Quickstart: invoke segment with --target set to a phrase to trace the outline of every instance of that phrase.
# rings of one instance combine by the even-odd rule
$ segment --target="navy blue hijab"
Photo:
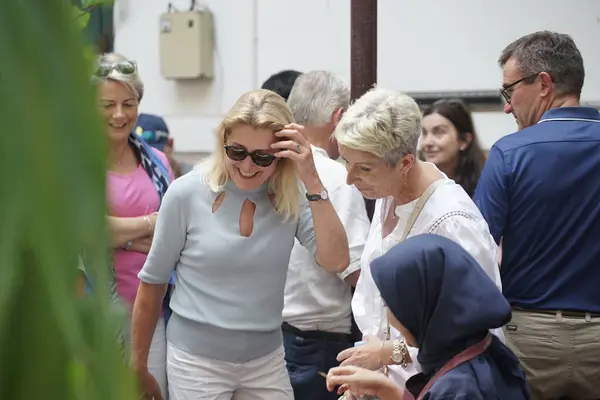
[[[483,339],[489,330],[501,327],[511,319],[511,308],[502,294],[474,258],[459,245],[449,239],[438,235],[425,234],[411,237],[395,246],[382,256],[372,262],[371,273],[383,299],[392,313],[404,327],[414,335],[419,347],[418,359],[425,377],[429,379],[454,356]],[[517,358],[497,337],[493,336],[491,344],[483,355],[464,364],[470,364],[480,391],[487,394],[487,398],[514,399],[527,398],[526,380]]]

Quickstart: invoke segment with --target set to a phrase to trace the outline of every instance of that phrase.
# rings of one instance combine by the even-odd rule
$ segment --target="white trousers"
[[[166,328],[164,319],[161,317],[158,321],[151,344],[148,357],[148,370],[157,381],[161,389],[161,392],[164,400],[168,400],[167,374],[166,369],[166,352],[167,347],[166,334]],[[126,343],[130,346],[131,340],[131,328],[129,323],[128,325],[129,331],[125,332]]]
[[[170,400],[293,400],[294,397],[284,359],[284,350],[282,346],[268,355],[240,364],[214,360],[193,355],[167,343],[167,368],[168,384]]]

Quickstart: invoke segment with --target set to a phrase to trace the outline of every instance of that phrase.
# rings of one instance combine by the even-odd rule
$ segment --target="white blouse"
[[[480,264],[501,291],[501,281],[496,258],[498,248],[489,231],[488,225],[474,203],[461,186],[447,178],[430,197],[410,231],[408,237],[426,233],[435,233],[451,239],[464,247]],[[358,326],[364,336],[375,336],[382,340],[385,338],[387,319],[382,299],[371,275],[370,266],[371,261],[383,254],[399,242],[405,228],[406,223],[418,200],[396,207],[395,211],[399,221],[394,229],[386,238],[382,239],[382,224],[394,198],[390,197],[377,200],[373,220],[361,260],[361,272],[352,301],[352,309]],[[417,361],[418,349],[409,347],[409,352],[413,361],[406,369],[399,366],[390,366],[390,378],[400,386],[404,386],[407,379],[420,371]],[[391,340],[402,337],[397,330],[391,328]],[[502,330],[498,329],[492,332],[503,340]]]

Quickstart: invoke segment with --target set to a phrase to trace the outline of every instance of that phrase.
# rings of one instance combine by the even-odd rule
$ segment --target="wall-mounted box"
[[[213,60],[214,39],[213,16],[209,10],[199,10],[187,12],[168,12],[160,15],[160,37],[159,41],[160,69],[163,76],[168,79],[212,79],[214,71]]]

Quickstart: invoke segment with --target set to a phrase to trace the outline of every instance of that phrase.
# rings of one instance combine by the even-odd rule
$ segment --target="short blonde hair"
[[[229,179],[225,161],[226,156],[224,147],[229,134],[236,126],[247,125],[255,129],[269,129],[274,133],[283,129],[285,125],[295,122],[284,98],[270,90],[260,89],[245,93],[239,98],[223,119],[217,130],[217,149],[204,161],[198,167],[204,171],[206,182],[213,192],[221,192]],[[278,159],[275,174],[269,180],[269,192],[274,195],[274,204],[276,211],[287,219],[290,218],[297,219],[300,213],[300,183],[293,162],[287,159]]]
[[[416,156],[418,141],[422,131],[421,112],[418,105],[411,97],[392,90],[377,87],[368,91],[349,107],[336,128],[334,135],[339,144],[354,150],[366,151],[386,160],[391,165],[395,165],[405,154],[412,154]]]
[[[107,81],[115,81],[124,85],[130,92],[136,96],[138,101],[141,101],[144,93],[144,86],[137,69],[137,65],[134,73],[130,74],[124,74],[113,68],[108,75],[104,77],[94,76],[93,81],[98,84]],[[99,65],[104,63],[113,64],[117,64],[121,62],[129,62],[136,63],[117,53],[105,53],[97,57],[97,64]]]

